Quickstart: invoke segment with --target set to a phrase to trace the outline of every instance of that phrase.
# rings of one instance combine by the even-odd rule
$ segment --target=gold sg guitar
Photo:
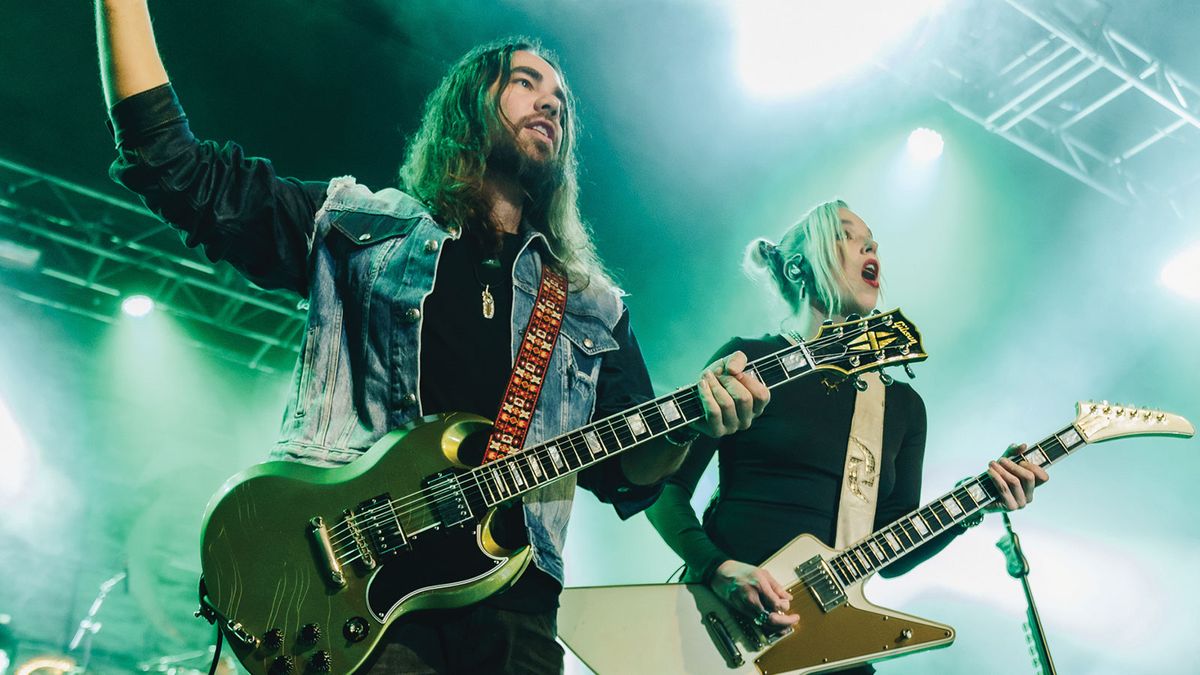
[[[489,536],[489,523],[498,505],[704,417],[695,388],[690,386],[493,462],[471,467],[466,458],[487,439],[491,422],[472,414],[448,413],[427,417],[387,434],[354,463],[329,470],[284,461],[260,464],[230,479],[209,504],[202,535],[201,556],[207,615],[217,622],[243,666],[252,674],[353,671],[367,659],[388,625],[415,611],[459,607],[480,601],[510,585],[522,573],[532,554],[527,548],[506,552]],[[898,310],[825,326],[813,339],[753,361],[749,366],[770,388],[821,370],[846,376],[926,358],[917,329]]]
[[[784,634],[767,632],[740,613],[731,609],[703,584],[662,584],[565,589],[558,619],[560,637],[590,668],[603,675],[698,675],[820,673],[950,645],[956,635],[951,627],[873,605],[863,595],[862,586],[873,573],[998,500],[998,493],[985,472],[842,551],[831,549],[809,534],[797,537],[762,565],[793,594],[790,611],[801,616],[796,630]],[[1046,467],[1090,443],[1132,436],[1192,436],[1195,430],[1186,419],[1170,413],[1089,402],[1077,404],[1076,421],[1028,449],[1017,460]]]

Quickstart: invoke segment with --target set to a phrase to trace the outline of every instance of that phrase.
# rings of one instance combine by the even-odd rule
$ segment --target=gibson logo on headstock
[[[907,322],[901,321],[894,321],[892,327],[904,335],[910,345],[915,344],[918,342],[911,332]]]

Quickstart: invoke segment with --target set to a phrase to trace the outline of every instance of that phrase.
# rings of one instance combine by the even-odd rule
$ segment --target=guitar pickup
[[[845,603],[846,599],[845,593],[840,585],[834,578],[825,561],[819,555],[814,557],[797,566],[795,571],[799,579],[804,580],[808,591],[824,612],[828,612]]]
[[[385,493],[357,505],[347,516],[347,521],[350,522],[363,557],[363,561],[369,568],[408,545],[407,537],[402,527],[395,503],[389,494]]]
[[[442,527],[451,527],[473,519],[473,513],[467,501],[457,477],[457,473],[451,470],[446,470],[426,477],[422,483],[423,487],[430,493],[436,496],[430,505]]]
[[[710,612],[705,617],[705,623],[714,642],[724,658],[729,668],[737,668],[744,665],[744,657],[717,612]]]

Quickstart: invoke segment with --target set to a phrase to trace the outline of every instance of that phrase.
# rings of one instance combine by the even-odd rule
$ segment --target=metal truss
[[[935,32],[953,37],[924,50],[917,76],[932,83],[935,93],[958,113],[1124,206],[1163,200],[1182,218],[1200,175],[1200,90],[1180,74],[1107,24],[1109,8],[1098,0],[983,0],[964,4],[938,21]]]
[[[154,299],[158,311],[165,311],[185,326],[189,341],[226,359],[266,372],[285,371],[293,367],[305,316],[294,295],[255,288],[227,264],[210,264],[201,253],[181,246],[178,234],[143,207],[0,158],[0,285],[22,300],[110,323],[118,320],[121,301],[129,295],[143,293]]]

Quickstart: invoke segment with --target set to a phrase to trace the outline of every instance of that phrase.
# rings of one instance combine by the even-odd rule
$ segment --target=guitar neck
[[[703,418],[704,414],[697,387],[690,386],[631,408],[540,444],[475,468],[463,475],[460,480],[465,490],[476,485],[488,507],[520,496],[541,486],[582,470]],[[820,344],[811,346],[803,342],[755,360],[746,368],[768,387],[773,388],[797,379],[822,368]]]
[[[829,565],[842,583],[848,585],[865,578],[965,520],[977,515],[986,507],[1000,500],[999,492],[986,472],[960,483],[952,490],[846,549],[830,560]],[[1062,459],[1086,443],[1075,426],[1071,425],[1048,437],[1012,459],[1046,467]]]

